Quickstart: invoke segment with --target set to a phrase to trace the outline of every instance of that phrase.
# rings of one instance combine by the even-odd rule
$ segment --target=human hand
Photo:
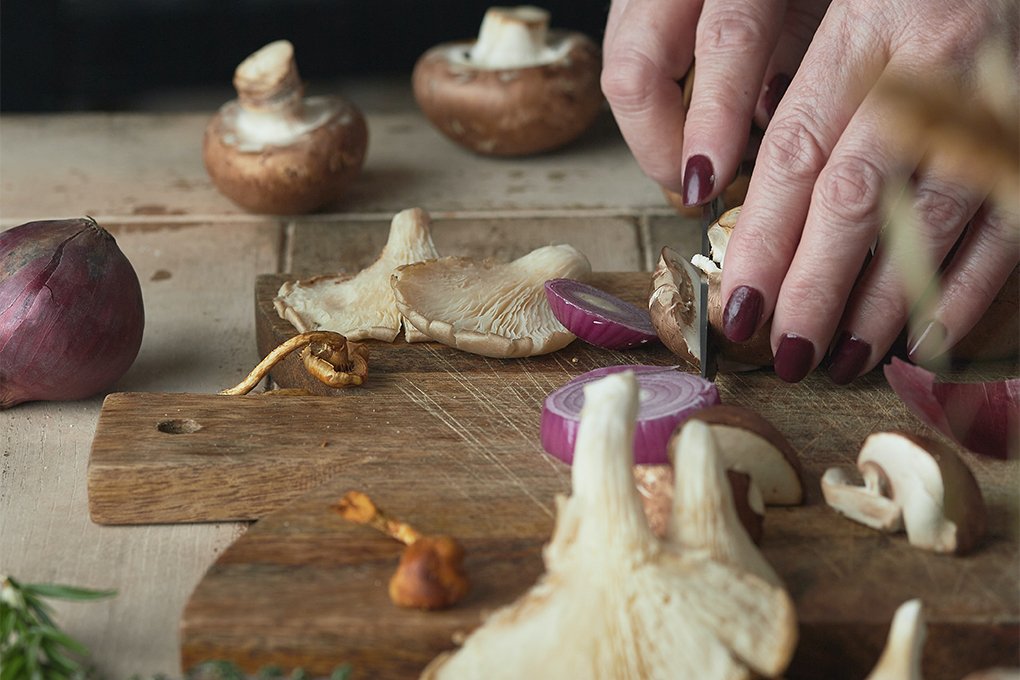
[[[961,3],[951,0],[917,3],[894,0],[835,0],[825,15],[787,93],[769,122],[738,227],[729,243],[723,281],[725,333],[734,340],[746,339],[771,315],[776,374],[787,381],[799,381],[818,364],[837,332],[828,372],[836,383],[846,383],[875,366],[900,332],[916,299],[916,291],[904,291],[901,257],[880,240],[876,254],[862,273],[862,267],[884,223],[883,192],[891,180],[914,171],[913,207],[920,218],[917,249],[910,257],[926,259],[932,271],[959,241],[942,274],[941,293],[909,340],[913,358],[930,358],[948,349],[975,324],[1020,259],[1017,225],[985,202],[988,186],[974,185],[962,169],[937,153],[925,155],[904,143],[890,127],[872,89],[881,75],[918,79],[941,73],[972,84],[975,56],[996,25],[1012,28],[1012,62],[1016,73],[1016,17],[1009,4],[989,0]],[[651,153],[633,120],[644,116],[653,131],[655,97],[627,97],[616,116],[637,157],[644,152],[646,172],[663,182],[676,181],[660,165],[668,154],[692,156],[711,136],[725,137],[725,123],[705,118],[705,134],[694,128],[699,94],[719,103],[702,76],[712,51],[699,47],[698,77],[682,146]],[[627,0],[614,33],[607,29],[607,71],[620,42],[625,18],[641,0]],[[719,193],[713,183],[707,192],[691,191],[690,160],[683,183],[691,202],[701,202]],[[665,91],[661,68],[658,86],[644,92]],[[719,80],[738,82],[737,74]],[[614,83],[611,70],[603,85]]]

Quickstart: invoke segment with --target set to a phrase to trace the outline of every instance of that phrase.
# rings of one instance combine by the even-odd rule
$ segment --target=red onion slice
[[[575,280],[562,278],[546,281],[545,286],[546,295],[554,315],[568,330],[579,338],[593,345],[608,349],[623,349],[641,345],[659,339],[647,310],[624,301],[606,292]]]
[[[890,385],[914,415],[927,425],[937,430],[959,444],[976,453],[1000,459],[1016,456],[1020,447],[1020,379],[975,383],[935,383],[935,374],[925,369],[894,358],[891,363],[884,367],[885,376]]]
[[[713,383],[696,375],[680,372],[673,367],[638,365],[618,365],[594,370],[578,376],[548,395],[543,406],[540,430],[543,448],[551,454],[569,464],[572,460],[583,399],[583,388],[589,383],[610,374],[629,370],[634,372],[638,382],[640,401],[634,439],[634,464],[668,464],[667,444],[675,428],[695,412],[703,408],[720,403],[718,391]]]

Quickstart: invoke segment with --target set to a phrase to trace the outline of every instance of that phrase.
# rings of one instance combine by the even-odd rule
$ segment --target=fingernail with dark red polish
[[[916,339],[910,340],[908,344],[909,348],[908,353],[909,359],[915,363],[929,360],[941,354],[944,348],[947,335],[947,330],[944,325],[937,321],[931,321]]]
[[[869,358],[871,350],[870,344],[844,330],[840,336],[830,357],[828,372],[830,378],[836,385],[847,385],[857,377]]]
[[[763,305],[763,297],[759,291],[749,286],[744,285],[736,288],[730,295],[723,313],[723,331],[728,340],[735,342],[743,342],[750,338],[754,332],[760,319]]]
[[[787,74],[780,73],[775,75],[769,84],[764,96],[763,101],[768,119],[771,120],[774,116],[779,104],[786,92],[791,82],[791,78]]]
[[[813,365],[814,351],[813,345],[808,339],[791,333],[783,335],[774,358],[774,371],[782,380],[792,383],[799,382],[809,373]]]
[[[683,177],[683,198],[685,206],[694,206],[704,203],[714,187],[715,176],[711,161],[705,155],[695,155],[688,160]]]

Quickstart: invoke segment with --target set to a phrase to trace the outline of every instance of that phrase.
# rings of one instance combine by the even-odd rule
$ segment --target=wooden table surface
[[[508,258],[553,241],[577,243],[600,271],[648,270],[653,256],[648,244],[668,241],[687,250],[697,242],[696,226],[675,216],[654,184],[641,174],[607,113],[580,142],[558,153],[521,160],[488,160],[463,151],[438,135],[404,99],[366,111],[370,129],[369,151],[363,174],[344,201],[317,215],[293,219],[248,215],[215,192],[201,164],[201,138],[209,113],[0,116],[0,230],[38,219],[91,215],[113,233],[140,276],[147,315],[144,342],[135,364],[114,388],[119,391],[212,392],[234,384],[257,362],[252,298],[257,274],[290,271],[300,274],[355,268],[369,263],[382,243],[392,214],[411,205],[425,207],[436,217],[435,239],[444,254],[482,254]],[[89,645],[98,668],[112,679],[159,672],[178,674],[178,624],[186,599],[212,561],[247,528],[242,524],[110,527],[93,524],[87,515],[86,468],[102,396],[80,402],[24,404],[0,414],[0,572],[28,580],[117,589],[119,595],[105,602],[57,604],[58,617],[68,632]],[[333,232],[337,252],[317,252],[308,243],[324,231]]]
[[[201,137],[209,114],[14,116],[0,117],[0,230],[36,219],[92,215],[115,235],[140,277],[147,315],[144,342],[134,366],[114,388],[118,391],[210,393],[234,384],[257,362],[252,298],[256,275],[277,272],[304,275],[359,268],[371,262],[385,238],[389,220],[398,210],[419,205],[434,214],[436,243],[442,254],[514,257],[549,242],[570,242],[584,250],[596,271],[649,270],[662,243],[692,252],[699,241],[696,222],[678,217],[636,165],[607,113],[579,143],[559,152],[530,159],[494,160],[471,155],[439,136],[411,106],[366,109],[371,133],[365,172],[344,200],[321,214],[294,219],[248,215],[215,192],[201,165]],[[25,404],[0,413],[0,571],[28,581],[60,582],[118,590],[115,599],[87,604],[58,604],[58,617],[68,632],[89,645],[98,668],[112,679],[159,672],[179,675],[178,623],[187,597],[215,558],[247,529],[244,523],[103,527],[89,521],[85,469],[103,397],[79,402]]]

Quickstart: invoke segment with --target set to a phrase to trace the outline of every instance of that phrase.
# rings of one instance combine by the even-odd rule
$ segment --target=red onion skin
[[[74,400],[90,397],[111,386],[132,364],[140,347],[144,323],[144,312],[140,285],[135,271],[110,234],[91,219],[70,219],[27,223],[0,234],[0,409],[33,400]]]
[[[934,374],[927,370],[895,358],[883,370],[890,385],[915,416],[931,427],[973,452],[995,458],[1004,459],[1017,456],[1020,445],[1020,379],[975,383],[936,383]]]

